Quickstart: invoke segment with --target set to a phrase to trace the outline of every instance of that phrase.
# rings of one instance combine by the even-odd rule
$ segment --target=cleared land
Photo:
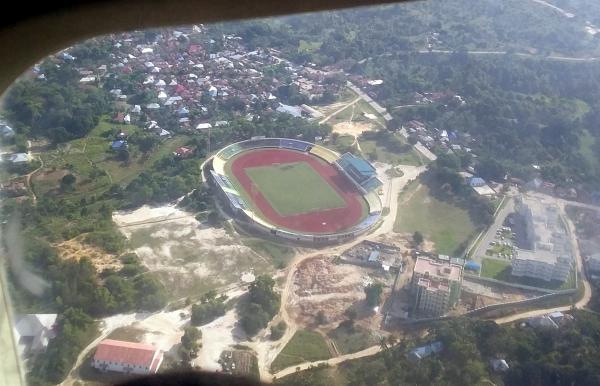
[[[244,284],[243,277],[272,272],[278,263],[272,255],[277,254],[279,258],[291,258],[294,253],[290,248],[273,249],[270,255],[264,252],[266,247],[260,250],[255,246],[247,246],[237,235],[229,233],[225,228],[213,228],[200,223],[195,219],[194,215],[172,207],[166,206],[153,208],[145,207],[129,212],[118,212],[112,217],[122,232],[129,240],[129,246],[139,256],[145,267],[156,274],[166,287],[171,301],[187,297],[197,297],[208,290]]]
[[[271,206],[282,216],[286,216],[322,210],[340,208],[345,206],[345,202],[329,184],[309,165],[303,162],[247,168],[246,172],[252,181],[252,187],[258,189],[268,201]]]
[[[301,363],[329,359],[331,355],[324,338],[316,332],[304,330],[301,330],[296,332],[292,338],[273,362],[270,369],[275,372],[290,366]]]
[[[449,203],[441,201],[432,196],[427,186],[415,184],[400,196],[396,220],[394,226],[394,232],[401,232],[412,233],[419,231],[435,244],[435,249],[440,253],[452,255],[465,242],[475,235],[476,228],[471,220],[467,211]]]

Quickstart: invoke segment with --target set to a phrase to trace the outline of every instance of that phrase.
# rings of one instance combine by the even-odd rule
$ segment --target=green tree
[[[273,326],[271,326],[270,333],[270,339],[275,341],[281,339],[281,338],[284,334],[287,328],[287,323],[286,325],[285,321],[280,321],[277,325]]]
[[[186,326],[184,329],[184,333],[181,339],[181,345],[179,351],[183,361],[187,363],[192,359],[197,357],[199,349],[202,347],[202,344],[198,342],[202,337],[202,332],[197,328],[193,326]]]
[[[76,177],[73,174],[69,173],[62,177],[61,182],[61,189],[65,191],[71,191],[76,181]]]
[[[419,246],[423,243],[424,239],[424,238],[421,232],[417,231],[415,231],[412,237],[414,245]]]
[[[379,305],[381,301],[381,296],[383,292],[383,285],[380,283],[376,283],[374,284],[370,284],[366,286],[364,290],[366,297],[366,301],[369,307],[375,307]]]

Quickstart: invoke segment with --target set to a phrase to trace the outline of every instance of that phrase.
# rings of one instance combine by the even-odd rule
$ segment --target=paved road
[[[515,205],[513,197],[509,196],[505,199],[508,200],[504,206],[499,211],[496,215],[494,222],[488,229],[477,246],[474,253],[471,255],[473,260],[480,261],[485,255],[485,253],[490,243],[495,239],[497,230],[501,228],[507,215],[515,211]]]

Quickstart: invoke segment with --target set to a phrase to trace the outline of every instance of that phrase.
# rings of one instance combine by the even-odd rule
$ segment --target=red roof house
[[[125,373],[144,374],[151,374],[156,373],[162,362],[163,358],[163,353],[154,346],[147,344],[106,339],[99,344],[92,360],[92,366],[102,371],[113,371]]]
[[[193,153],[192,149],[185,147],[178,147],[175,152],[177,156],[182,157],[186,157],[192,154]]]

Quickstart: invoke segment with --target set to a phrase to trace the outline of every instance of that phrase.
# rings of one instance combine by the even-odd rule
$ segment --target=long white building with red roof
[[[163,355],[162,351],[151,345],[147,344],[106,339],[99,344],[92,360],[92,367],[104,371],[112,371],[124,373],[143,374],[151,374],[156,373],[163,360]]]

